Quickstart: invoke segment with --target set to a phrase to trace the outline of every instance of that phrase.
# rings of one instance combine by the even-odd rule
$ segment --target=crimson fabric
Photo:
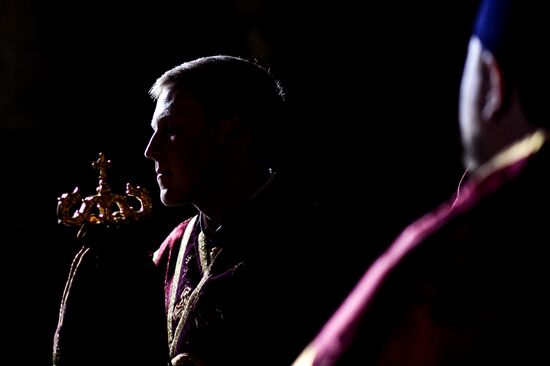
[[[550,339],[550,302],[548,298],[550,271],[548,260],[550,252],[550,226],[548,220],[548,208],[550,204],[550,176],[547,172],[550,161],[549,147],[547,142],[538,153],[498,169],[481,181],[471,181],[463,186],[459,195],[410,225],[366,273],[353,291],[311,344],[311,348],[317,352],[314,366],[341,365],[467,365],[544,364],[549,362],[546,350]]]

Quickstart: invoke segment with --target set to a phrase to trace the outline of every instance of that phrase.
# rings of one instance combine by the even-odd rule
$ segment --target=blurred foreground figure
[[[548,13],[541,2],[528,0],[487,0],[481,2],[463,70],[459,104],[463,159],[467,174],[457,196],[408,226],[366,272],[349,295],[295,362],[293,366],[370,365],[462,365],[545,364],[549,362],[547,347],[550,341],[550,303],[548,295],[550,288],[550,228],[547,211],[550,206],[550,147],[548,143],[550,84],[550,38]]]

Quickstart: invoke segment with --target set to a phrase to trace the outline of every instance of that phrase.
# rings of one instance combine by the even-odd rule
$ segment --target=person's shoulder
[[[196,218],[196,216],[192,216],[179,223],[178,225],[174,227],[167,237],[164,240],[158,249],[154,252],[153,256],[153,260],[156,265],[160,266],[162,262],[168,261],[170,255],[174,250],[180,243],[186,229]]]

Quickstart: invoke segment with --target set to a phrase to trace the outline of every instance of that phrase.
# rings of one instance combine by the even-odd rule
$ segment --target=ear
[[[481,59],[482,77],[483,77],[481,90],[483,94],[481,97],[481,114],[484,121],[493,121],[498,115],[502,111],[504,99],[504,88],[502,71],[492,52],[483,49]]]

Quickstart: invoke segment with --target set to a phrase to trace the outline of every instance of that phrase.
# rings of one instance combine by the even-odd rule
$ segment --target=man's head
[[[198,206],[209,197],[215,197],[230,175],[243,179],[254,171],[265,171],[276,166],[279,138],[282,130],[284,95],[280,85],[270,72],[253,62],[238,57],[220,55],[201,58],[181,64],[164,73],[152,86],[150,94],[156,102],[156,107],[152,120],[153,134],[145,152],[146,157],[154,160],[163,203],[170,206],[192,203]],[[247,182],[243,180],[242,185],[246,186]]]
[[[548,101],[550,97],[550,60],[547,48],[550,40],[549,23],[540,1],[532,0],[481,0],[479,9],[470,42],[462,79],[460,98],[460,124],[464,154],[464,163],[467,167],[475,169],[511,143],[537,127],[550,128]]]

